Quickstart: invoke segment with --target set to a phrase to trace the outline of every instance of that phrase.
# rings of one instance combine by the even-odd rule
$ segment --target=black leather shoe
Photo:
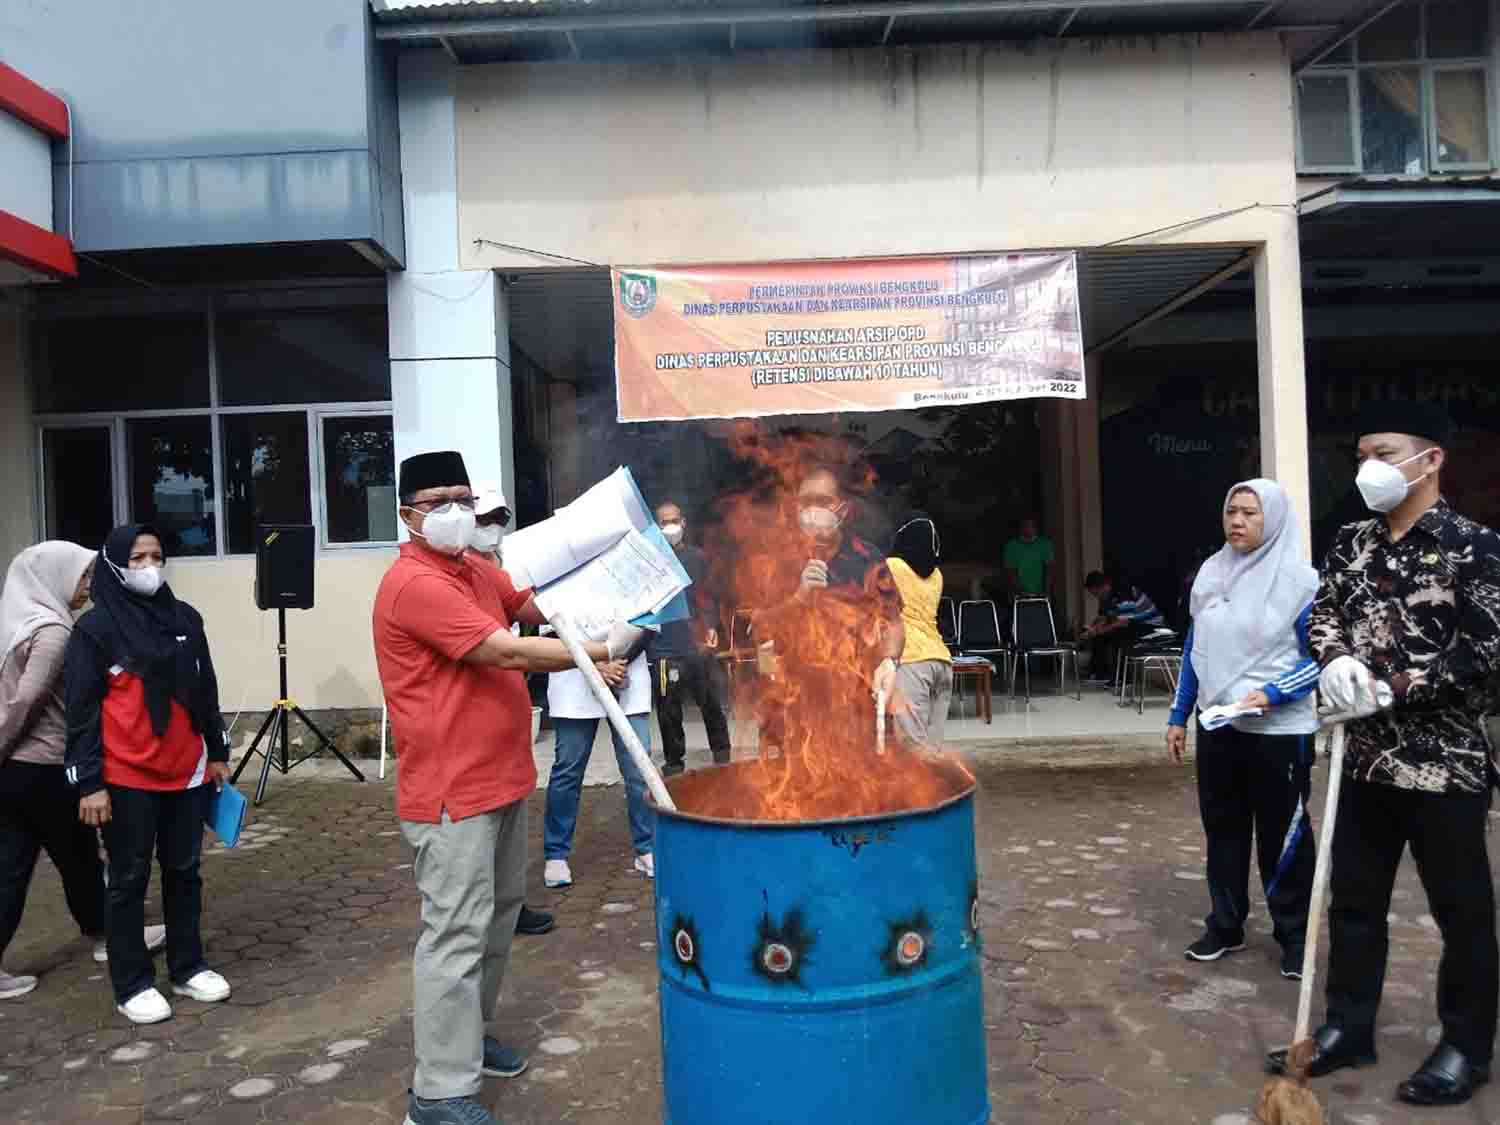
[[[1449,1044],[1440,1044],[1418,1071],[1397,1087],[1397,1099],[1410,1104],[1440,1106],[1460,1104],[1468,1101],[1479,1086],[1489,1081],[1490,1066],[1471,1063],[1462,1052]]]
[[[554,914],[533,910],[524,904],[517,920],[516,934],[535,936],[546,934],[555,928]]]
[[[661,769],[661,773],[664,778],[676,776],[682,774],[685,770],[685,766],[684,762],[665,762]]]
[[[1313,1034],[1314,1051],[1306,1073],[1309,1078],[1320,1077],[1347,1067],[1359,1067],[1376,1064],[1377,1058],[1371,1036],[1355,1038],[1341,1028],[1325,1025]],[[1287,1074],[1287,1047],[1267,1053],[1267,1070],[1273,1074]]]

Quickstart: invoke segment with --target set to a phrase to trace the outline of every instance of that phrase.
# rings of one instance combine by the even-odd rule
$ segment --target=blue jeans
[[[544,831],[544,859],[566,859],[570,854],[578,813],[583,779],[592,751],[599,719],[554,718],[556,753],[547,788]],[[619,768],[625,784],[627,810],[634,851],[638,855],[653,851],[655,813],[648,804],[644,779],[632,760],[618,734],[611,728],[611,735]],[[650,748],[649,715],[631,715],[628,720],[644,746]]]

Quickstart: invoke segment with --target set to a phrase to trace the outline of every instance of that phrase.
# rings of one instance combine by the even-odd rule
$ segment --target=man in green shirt
[[[1055,555],[1052,540],[1039,534],[1037,518],[1028,515],[1020,523],[1018,536],[1010,540],[1004,547],[1003,560],[1009,587],[1014,597],[1039,596],[1050,596],[1052,588],[1052,577]]]

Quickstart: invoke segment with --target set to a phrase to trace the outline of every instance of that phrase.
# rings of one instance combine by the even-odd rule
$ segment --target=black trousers
[[[1404,849],[1409,845],[1444,943],[1437,980],[1438,1010],[1445,1040],[1474,1062],[1487,1065],[1492,1059],[1500,981],[1493,883],[1487,852],[1488,794],[1439,795],[1345,779],[1341,797],[1332,856],[1329,971],[1326,994],[1328,1022],[1362,1039],[1373,1035],[1382,991],[1389,946],[1387,916],[1395,877]]]
[[[156,791],[110,786],[111,818],[102,831],[109,856],[109,970],[117,1001],[122,1004],[155,984],[153,965],[144,940],[144,904],[154,854],[160,866],[163,911],[167,934],[167,958],[170,980],[181,985],[207,966],[203,957],[200,925],[201,907],[200,854],[211,785],[202,785],[186,790]]]
[[[83,933],[96,939],[106,932],[105,887],[96,831],[79,822],[77,792],[66,782],[64,767],[7,760],[0,768],[0,955],[8,947],[22,919],[26,896],[40,852],[45,849],[61,876],[67,905]]]
[[[679,767],[685,763],[684,698],[692,698],[702,713],[714,762],[727,763],[730,759],[730,739],[717,672],[717,662],[710,654],[697,654],[690,658],[681,660],[671,659],[654,661],[651,666],[654,699],[661,731],[665,761],[668,766]]]
[[[1313,831],[1306,809],[1314,750],[1312,736],[1252,734],[1225,727],[1209,732],[1199,726],[1196,761],[1200,811],[1207,839],[1208,875],[1211,910],[1204,923],[1211,932],[1236,944],[1243,940],[1249,909],[1249,878],[1253,834],[1259,871],[1277,941],[1286,949],[1300,950],[1305,942],[1315,862]]]

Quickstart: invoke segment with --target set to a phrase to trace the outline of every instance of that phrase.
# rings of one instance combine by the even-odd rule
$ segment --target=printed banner
[[[1086,398],[1074,253],[759,265],[697,269],[613,269],[617,417],[622,422],[903,409],[1038,397]]]

